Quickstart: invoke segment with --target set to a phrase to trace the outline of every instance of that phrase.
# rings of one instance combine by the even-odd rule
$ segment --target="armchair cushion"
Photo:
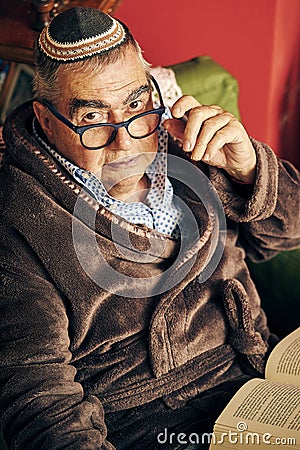
[[[169,66],[175,73],[177,82],[181,88],[183,94],[188,94],[194,96],[201,104],[216,104],[229,111],[240,119],[240,114],[238,106],[238,81],[223,67],[208,56],[200,56],[188,61]]]

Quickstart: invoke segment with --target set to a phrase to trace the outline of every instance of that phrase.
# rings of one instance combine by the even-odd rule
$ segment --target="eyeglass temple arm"
[[[157,91],[161,107],[165,107],[165,106],[161,92],[159,85],[155,78],[151,75],[150,74],[150,78],[155,87]]]

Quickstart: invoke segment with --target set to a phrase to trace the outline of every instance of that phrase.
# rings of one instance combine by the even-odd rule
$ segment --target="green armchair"
[[[255,284],[262,300],[262,304],[267,316],[270,330],[282,338],[295,329],[300,326],[300,249],[296,249],[279,253],[273,258],[267,261],[259,263],[254,263],[251,261],[247,261],[248,266]]]

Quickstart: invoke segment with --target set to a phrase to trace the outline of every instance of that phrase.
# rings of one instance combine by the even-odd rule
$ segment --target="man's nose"
[[[131,148],[132,146],[132,139],[125,127],[121,127],[119,128],[114,141],[113,141],[111,145],[114,146],[118,147],[118,150],[127,150]]]

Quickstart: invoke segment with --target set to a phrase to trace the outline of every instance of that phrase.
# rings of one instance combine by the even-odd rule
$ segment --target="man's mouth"
[[[112,170],[118,170],[133,167],[137,164],[138,160],[140,157],[140,155],[134,155],[127,157],[118,159],[112,162],[105,164],[106,168]]]

